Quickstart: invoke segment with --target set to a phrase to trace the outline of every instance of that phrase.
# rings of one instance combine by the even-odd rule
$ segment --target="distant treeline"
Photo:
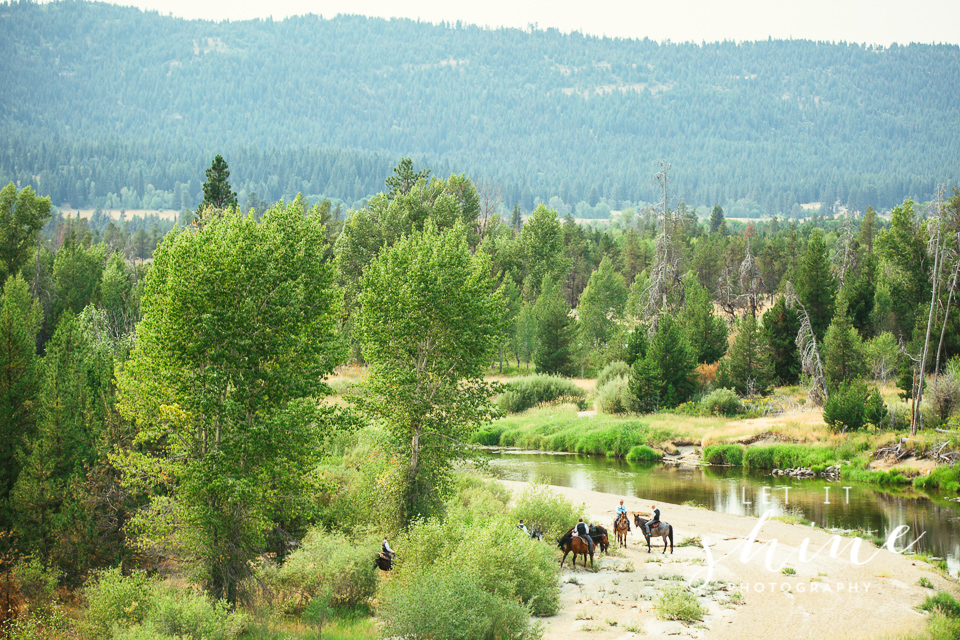
[[[799,214],[799,203],[818,202],[861,210],[891,208],[905,199],[930,200],[938,183],[960,181],[960,106],[947,88],[960,85],[960,48],[944,45],[873,47],[805,41],[687,44],[593,37],[550,30],[497,29],[344,16],[329,20],[310,15],[277,21],[212,22],[189,21],[124,7],[88,2],[23,3],[0,4],[0,185],[12,181],[74,207],[191,209],[199,203],[202,170],[218,152],[229,161],[241,203],[252,193],[269,202],[302,194],[358,207],[381,188],[383,177],[400,157],[408,156],[442,176],[462,172],[498,191],[507,210],[518,204],[527,212],[555,197],[572,209],[604,203],[612,209],[658,199],[651,179],[661,158],[673,162],[673,198],[694,207],[722,204],[728,215]]]

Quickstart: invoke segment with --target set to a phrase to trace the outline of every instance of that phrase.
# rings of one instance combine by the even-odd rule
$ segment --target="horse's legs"
[[[565,550],[563,557],[561,560],[560,565],[560,567],[561,569],[565,560],[565,559],[570,552],[569,550]]]

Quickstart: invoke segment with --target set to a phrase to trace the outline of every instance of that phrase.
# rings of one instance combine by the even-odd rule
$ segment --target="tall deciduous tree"
[[[363,275],[357,331],[369,369],[366,393],[359,395],[359,405],[368,414],[384,420],[407,460],[401,518],[407,522],[416,517],[428,514],[436,507],[454,462],[466,455],[465,436],[493,413],[490,385],[483,381],[483,373],[495,355],[504,331],[505,306],[503,292],[493,288],[489,259],[484,253],[470,254],[463,223],[441,232],[429,221],[424,230],[402,239],[384,251],[369,265]]]
[[[15,185],[11,182],[0,191],[0,282],[6,282],[7,278],[17,273],[28,261],[36,245],[38,234],[50,216],[51,199],[38,197],[29,186],[18,192]]]
[[[121,412],[138,423],[137,450],[122,461],[127,481],[157,490],[150,509],[138,515],[138,528],[145,540],[163,549],[174,548],[212,594],[235,601],[241,580],[249,573],[250,562],[264,549],[264,532],[306,508],[304,486],[318,454],[321,416],[314,398],[324,387],[323,380],[343,358],[333,329],[341,295],[334,289],[332,267],[323,260],[324,232],[319,209],[304,211],[298,202],[269,210],[259,222],[235,210],[211,219],[202,230],[187,229],[167,238],[156,253],[142,300],[143,319],[137,328],[137,346],[118,378]]]
[[[521,241],[524,253],[524,264],[526,273],[525,286],[527,299],[534,300],[539,295],[542,282],[547,274],[556,274],[564,272],[563,242],[564,238],[562,226],[556,212],[540,204],[524,224],[521,233]]]
[[[618,325],[622,317],[628,291],[622,277],[614,271],[612,261],[605,257],[596,271],[591,275],[587,286],[581,295],[578,308],[580,338],[597,364],[603,359],[609,344],[615,337]]]

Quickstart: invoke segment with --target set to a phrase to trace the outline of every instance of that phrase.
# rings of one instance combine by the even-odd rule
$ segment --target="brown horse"
[[[624,547],[627,547],[627,534],[629,530],[629,520],[627,514],[623,513],[615,519],[614,525],[617,535],[618,544]]]
[[[582,555],[584,569],[586,566],[586,559],[589,554],[592,569],[594,566],[593,550],[587,542],[578,536],[574,536],[572,531],[567,533],[557,541],[558,547],[564,551],[560,564],[561,569],[568,554],[573,552],[573,566],[576,567],[576,559],[578,555]]]

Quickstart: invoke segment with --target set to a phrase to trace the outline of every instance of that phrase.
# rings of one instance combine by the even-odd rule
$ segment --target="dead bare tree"
[[[658,220],[659,231],[655,241],[655,251],[654,262],[651,268],[650,282],[647,287],[644,306],[641,311],[644,318],[652,321],[650,325],[652,332],[656,329],[656,320],[659,314],[678,305],[682,296],[677,293],[683,291],[680,275],[679,254],[675,246],[680,222],[676,213],[669,209],[669,199],[668,176],[671,165],[665,161],[660,160],[661,169],[654,178],[661,189],[662,196]]]
[[[745,256],[739,270],[739,280],[742,304],[749,312],[755,318],[762,305],[763,294],[766,286],[759,268],[752,254],[749,236],[746,241]]]
[[[811,386],[807,393],[813,403],[819,406],[825,405],[829,398],[823,370],[823,365],[817,341],[807,312],[790,281],[788,281],[786,287],[786,301],[789,308],[799,307],[799,317],[801,324],[796,340],[801,359],[803,373],[811,377]]]
[[[848,213],[843,224],[840,229],[839,236],[837,242],[837,250],[833,257],[833,261],[836,265],[838,280],[838,290],[843,288],[846,276],[849,272],[854,267],[855,253],[853,249],[853,243],[856,236],[852,216]]]
[[[493,217],[499,209],[504,200],[502,186],[487,180],[481,180],[477,185],[477,191],[480,198],[480,210],[478,218],[475,224],[475,231],[482,239],[489,228]]]

